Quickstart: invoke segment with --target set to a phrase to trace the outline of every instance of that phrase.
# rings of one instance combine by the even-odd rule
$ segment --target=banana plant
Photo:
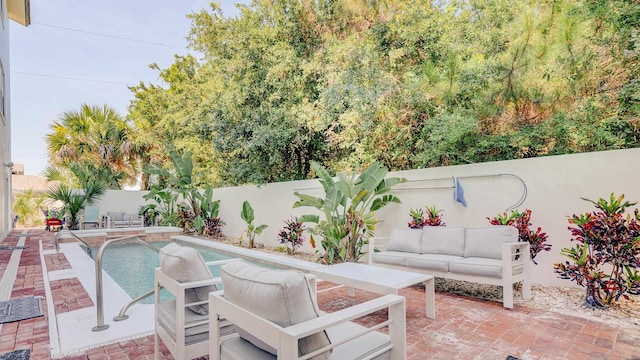
[[[254,217],[254,210],[248,201],[244,201],[242,206],[241,217],[247,224],[247,228],[245,231],[247,235],[249,242],[249,248],[255,248],[254,244],[255,236],[261,234],[264,229],[266,229],[269,225],[264,224],[257,226],[253,225]]]
[[[316,214],[311,214],[300,216],[299,221],[315,224],[310,230],[312,243],[314,243],[313,234],[322,237],[321,243],[324,251],[322,261],[326,264],[351,261],[357,262],[363,254],[361,250],[373,232],[378,221],[375,215],[376,211],[391,203],[401,203],[399,198],[389,193],[394,186],[407,180],[403,178],[385,178],[389,170],[378,162],[373,163],[361,173],[344,171],[336,174],[335,180],[326,169],[313,160],[310,164],[318,176],[325,193],[324,197],[317,197],[297,192],[293,193],[300,199],[294,203],[293,207],[312,207],[321,211],[323,218]]]

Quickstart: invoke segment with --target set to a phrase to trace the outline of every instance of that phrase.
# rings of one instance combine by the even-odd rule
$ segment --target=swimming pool
[[[124,291],[133,298],[153,289],[154,283],[154,269],[159,266],[159,258],[156,252],[141,244],[137,243],[132,243],[128,244],[113,244],[108,247],[104,253],[102,261],[103,268]],[[214,261],[234,258],[232,256],[221,254],[211,250],[195,247],[202,255],[205,261]],[[213,266],[209,268],[214,277],[219,276],[219,266]],[[149,296],[140,303],[147,304],[153,304],[153,296]],[[167,242],[151,243],[158,248],[160,248],[169,243]],[[99,247],[94,247],[91,252],[95,256],[98,252]]]

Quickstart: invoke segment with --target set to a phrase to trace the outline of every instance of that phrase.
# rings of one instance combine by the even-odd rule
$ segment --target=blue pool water
[[[133,298],[138,296],[153,288],[154,276],[154,269],[159,266],[159,258],[156,252],[141,244],[135,243],[131,244],[115,244],[108,247],[103,256],[103,269]],[[197,247],[205,261],[212,261],[228,259],[233,257]],[[215,277],[219,276],[219,267],[210,267],[211,274]],[[144,304],[153,304],[153,295],[140,302]],[[167,244],[166,242],[153,243],[151,244],[159,248]],[[94,257],[98,252],[99,247],[96,247],[91,249]]]

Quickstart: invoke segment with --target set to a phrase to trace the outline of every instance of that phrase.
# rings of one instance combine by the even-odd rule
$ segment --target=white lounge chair
[[[228,260],[209,262],[205,263],[198,251],[192,248],[183,247],[171,242],[160,250],[160,268],[155,268],[155,359],[159,359],[159,339],[163,341],[175,359],[190,359],[206,355],[209,351],[209,335],[208,292],[217,290],[217,284],[221,284],[221,278],[213,278],[207,266],[228,262]],[[232,326],[229,322],[221,321],[221,333],[226,334],[234,331]],[[161,288],[165,289],[175,298],[168,300],[161,299]]]
[[[310,286],[302,272],[287,270],[270,270],[238,260],[221,266],[221,274],[224,290],[210,293],[209,297],[210,311],[210,359],[250,359],[254,360],[269,359],[406,359],[406,306],[404,296],[388,295],[328,314],[322,314],[318,310],[314,287]],[[388,319],[371,327],[358,325],[350,321],[383,309],[388,309]],[[237,333],[225,336],[220,330],[222,319],[226,319],[235,325]],[[388,325],[388,334],[375,331]]]

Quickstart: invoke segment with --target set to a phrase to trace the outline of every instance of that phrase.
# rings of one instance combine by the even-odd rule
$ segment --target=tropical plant
[[[213,200],[213,187],[209,187],[201,194],[198,195],[199,199],[200,215],[197,215],[194,221],[196,225],[198,232],[206,236],[216,237],[222,235],[221,227],[226,224],[219,217],[220,200]]]
[[[425,220],[424,217],[424,213],[422,209],[420,208],[416,208],[418,209],[410,209],[410,214],[411,220],[408,224],[409,228],[416,229],[420,229],[424,227]]]
[[[597,210],[593,212],[572,216],[569,220],[572,240],[578,243],[572,248],[563,248],[560,252],[570,260],[554,264],[554,269],[560,278],[574,281],[579,285],[586,288],[586,292],[584,305],[590,308],[604,308],[623,297],[628,300],[630,295],[640,295],[640,220],[640,212],[635,208],[633,216],[626,214],[627,209],[636,204],[624,201],[624,195],[617,197],[612,193],[608,200],[601,198],[596,202],[582,198],[594,204]]]
[[[300,199],[292,206],[297,207],[309,206],[320,210],[324,218],[314,214],[300,216],[298,221],[316,224],[310,230],[312,234],[310,241],[314,242],[313,235],[318,235],[322,237],[321,243],[324,251],[322,261],[327,264],[351,261],[356,263],[363,254],[361,250],[373,232],[375,225],[378,221],[375,216],[375,212],[390,203],[401,203],[400,199],[394,195],[388,194],[394,185],[407,181],[403,178],[392,178],[384,179],[389,170],[379,162],[375,162],[361,172],[363,173],[343,171],[336,174],[337,180],[333,179],[326,169],[316,162],[312,162],[312,167],[319,177],[319,181],[325,192],[324,198],[298,193],[293,193]]]
[[[16,195],[12,208],[14,214],[18,216],[18,224],[25,225],[32,225],[42,222],[42,216],[40,213],[39,209],[45,200],[45,196],[42,194],[34,192],[31,188],[24,192]]]
[[[505,225],[514,226],[518,231],[519,236],[518,241],[529,242],[530,246],[530,256],[533,263],[537,265],[535,258],[542,251],[550,251],[552,246],[553,245],[546,243],[548,236],[539,226],[535,231],[529,227],[532,225],[530,221],[531,217],[531,210],[527,209],[522,213],[517,210],[512,211],[509,215],[505,212],[493,218],[487,218],[491,225]]]
[[[296,217],[292,217],[284,221],[285,225],[278,234],[278,240],[280,244],[285,244],[288,254],[294,254],[296,249],[304,244],[304,235],[303,237],[304,228],[303,223]]]
[[[182,156],[172,149],[169,153],[172,161],[173,169],[169,170],[156,165],[144,169],[144,173],[155,176],[155,181],[150,186],[150,192],[142,197],[147,201],[152,200],[158,204],[158,210],[161,216],[161,225],[175,225],[174,220],[181,221],[185,221],[184,214],[178,216],[176,212],[177,201],[181,197],[189,210],[194,213],[194,218],[201,215],[202,210],[200,203],[202,197],[194,183],[192,178],[193,168],[193,163],[191,157],[191,153],[187,152]],[[198,222],[202,221],[202,217]]]
[[[426,226],[443,226],[447,225],[442,221],[442,214],[443,210],[438,210],[434,205],[430,207],[425,205],[426,209],[426,215],[427,215],[423,223]]]
[[[127,123],[117,111],[105,105],[101,107],[82,104],[79,110],[73,110],[65,112],[50,127],[51,132],[46,135],[46,140],[50,163],[55,167],[71,170],[76,177],[80,171],[89,176],[99,176],[107,188],[120,189],[125,185],[134,185],[138,171],[135,161],[137,154],[128,137],[129,127]],[[63,170],[50,169],[46,172],[52,176]],[[84,179],[76,179],[79,184],[83,183]],[[76,169],[80,167],[85,169]]]
[[[139,207],[138,214],[143,217],[144,221],[144,226],[147,227],[156,225],[157,221],[160,217],[160,212],[155,208],[159,205],[155,204],[147,204]]]
[[[242,206],[241,217],[247,224],[247,229],[244,231],[247,235],[249,241],[248,246],[250,249],[255,247],[254,241],[256,235],[260,235],[264,229],[268,228],[268,225],[264,224],[257,226],[253,225],[254,217],[254,210],[248,201],[244,201]]]
[[[194,212],[189,208],[182,204],[178,204],[178,209],[177,213],[178,221],[178,225],[182,228],[184,233],[192,233],[197,230],[197,225],[200,225],[200,229],[202,226],[202,218],[200,218],[199,222],[195,220],[196,216]]]
[[[64,212],[68,229],[73,230],[78,230],[78,213],[88,205],[92,205],[98,198],[104,194],[105,188],[104,184],[100,182],[93,182],[93,181],[86,184],[82,190],[78,191],[74,190],[63,184],[56,184],[46,192],[46,196],[51,199],[60,201],[64,204],[63,207]]]

